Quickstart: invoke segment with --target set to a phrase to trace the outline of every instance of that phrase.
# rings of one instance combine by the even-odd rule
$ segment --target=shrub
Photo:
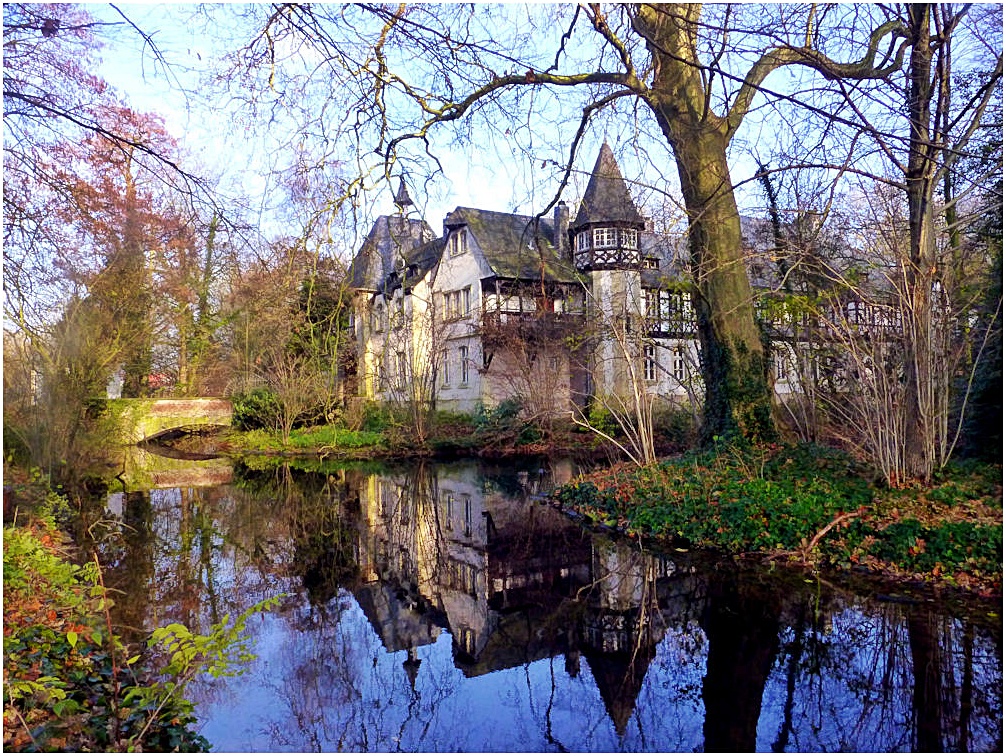
[[[395,424],[394,414],[391,408],[384,404],[376,402],[368,402],[363,406],[362,419],[360,426],[363,431],[379,433],[386,431]]]
[[[523,401],[518,397],[511,397],[502,401],[494,407],[488,409],[482,402],[478,403],[472,417],[472,422],[477,432],[510,430],[515,428],[518,422],[520,414],[523,408]]]
[[[231,402],[233,406],[232,426],[243,431],[262,429],[275,429],[280,415],[280,405],[278,397],[272,390],[265,388],[257,388],[247,392],[237,394],[231,397]]]
[[[207,635],[194,634],[178,624],[154,631],[145,650],[131,656],[119,638],[110,632],[104,616],[107,599],[100,584],[97,565],[74,566],[56,554],[64,537],[45,521],[33,520],[28,527],[4,528],[4,750],[125,751],[209,751],[209,743],[196,732],[192,704],[184,696],[186,685],[202,672],[217,676],[239,672],[237,665],[250,660],[242,634],[248,617],[275,604],[276,598],[256,605],[234,620],[214,624]]]

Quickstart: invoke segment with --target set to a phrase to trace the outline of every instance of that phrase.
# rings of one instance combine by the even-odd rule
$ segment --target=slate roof
[[[642,285],[647,288],[656,288],[668,280],[680,280],[690,276],[687,235],[669,236],[662,236],[649,232],[642,232],[639,237],[641,255],[645,258],[656,258],[659,262],[659,270],[644,268],[640,271]]]
[[[594,223],[622,223],[641,229],[645,228],[645,222],[632,199],[610,146],[605,142],[601,148],[576,217],[571,227],[575,229]]]
[[[546,279],[559,283],[574,283],[577,279],[571,261],[561,257],[557,250],[554,225],[551,220],[543,218],[538,220],[537,243],[533,227],[534,217],[462,207],[458,207],[445,219],[445,225],[452,229],[465,224],[478,244],[495,275],[500,278],[531,280],[541,280],[543,266]]]
[[[395,268],[396,262],[408,257],[415,248],[436,237],[436,233],[424,220],[404,218],[400,216],[381,216],[375,222],[363,245],[351,264],[349,270],[349,281],[352,288],[371,291],[382,290],[387,274]]]
[[[400,265],[386,277],[383,287],[385,295],[389,297],[400,287],[410,290],[439,262],[446,246],[447,237],[442,237],[433,240],[414,249],[406,258],[404,266]]]

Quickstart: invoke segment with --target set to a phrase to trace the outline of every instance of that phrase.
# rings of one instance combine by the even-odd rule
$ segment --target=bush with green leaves
[[[4,750],[120,751],[206,751],[210,744],[196,732],[192,703],[185,698],[186,686],[200,674],[237,674],[250,657],[242,635],[249,616],[275,605],[276,598],[256,605],[231,622],[228,618],[212,626],[206,635],[193,633],[181,624],[155,630],[144,649],[132,653],[112,631],[107,614],[109,600],[102,585],[97,564],[73,565],[57,553],[65,547],[64,538],[50,520],[34,519],[26,526],[4,528]]]
[[[272,390],[265,388],[258,388],[250,391],[234,395],[230,397],[233,409],[232,416],[232,426],[238,430],[275,429],[280,413],[280,406],[278,397]]]

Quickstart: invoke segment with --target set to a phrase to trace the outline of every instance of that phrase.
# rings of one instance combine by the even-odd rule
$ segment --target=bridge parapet
[[[152,439],[169,431],[212,426],[230,426],[233,408],[229,401],[217,398],[192,398],[188,399],[118,399],[109,401],[108,406],[110,411],[118,420],[124,443],[133,444]]]

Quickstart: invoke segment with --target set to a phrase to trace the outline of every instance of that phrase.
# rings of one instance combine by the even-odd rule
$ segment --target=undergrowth
[[[594,473],[556,490],[552,496],[560,505],[586,515],[600,523],[636,535],[651,536],[681,545],[715,548],[733,553],[788,554],[806,561],[844,567],[858,565],[873,569],[967,580],[969,576],[1002,585],[1002,494],[1000,465],[950,469],[932,486],[895,492],[875,485],[872,472],[842,452],[814,445],[768,445],[724,448],[708,452],[692,453],[644,468],[622,465]]]

